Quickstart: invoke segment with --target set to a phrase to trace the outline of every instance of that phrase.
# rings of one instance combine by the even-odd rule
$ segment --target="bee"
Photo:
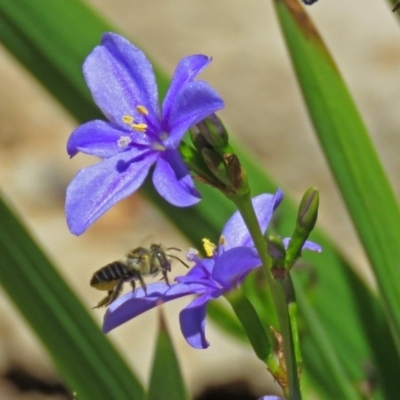
[[[107,296],[98,303],[94,308],[106,307],[114,301],[121,293],[125,282],[130,282],[133,291],[136,286],[135,281],[139,281],[147,296],[147,291],[146,284],[143,278],[145,276],[156,276],[161,272],[166,283],[170,286],[167,273],[171,271],[171,259],[176,259],[182,263],[186,268],[190,267],[178,257],[169,253],[170,250],[180,251],[180,249],[173,247],[167,248],[160,244],[152,244],[150,248],[142,247],[138,247],[130,251],[121,259],[108,264],[97,271],[93,275],[90,282],[91,286],[99,290],[108,290]]]

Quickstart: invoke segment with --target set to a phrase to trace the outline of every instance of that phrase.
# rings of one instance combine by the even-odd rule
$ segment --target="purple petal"
[[[187,168],[184,163],[177,150],[167,149],[158,160],[153,175],[153,182],[154,186],[160,195],[166,199],[170,203],[176,206],[181,207],[191,206],[199,202],[201,197],[195,186]]]
[[[107,158],[119,153],[123,150],[118,145],[118,140],[125,135],[129,136],[130,132],[124,132],[121,128],[110,123],[99,120],[95,120],[84,124],[74,130],[68,140],[67,147],[67,152],[71,157],[75,155],[79,152],[96,156],[102,158]]]
[[[221,236],[224,237],[226,244],[219,247],[219,253],[225,250],[241,246],[252,246],[253,242],[246,226],[239,212],[237,210],[228,221],[224,227]],[[278,188],[276,193],[274,195],[270,194],[262,194],[253,198],[252,201],[262,232],[265,232],[271,220],[273,213],[282,200],[283,196],[282,190]]]
[[[162,111],[162,119],[166,124],[165,128],[168,132],[171,125],[168,123],[170,116],[172,106],[173,107],[176,98],[178,94],[187,83],[193,81],[198,74],[211,62],[211,59],[204,55],[193,55],[184,58],[180,61],[176,68],[169,88],[163,102]]]
[[[205,333],[205,322],[207,302],[215,297],[210,293],[196,298],[186,307],[180,312],[180,322],[181,330],[186,340],[193,348],[204,349],[208,347],[210,343],[206,340]]]
[[[191,283],[202,282],[210,280],[212,271],[215,263],[213,257],[208,259],[202,259],[188,271],[186,275],[182,276],[178,276],[174,279],[180,283]]]
[[[322,253],[322,247],[314,242],[306,240],[302,248],[302,250],[306,250],[305,249],[320,253],[321,251]],[[288,238],[284,238],[282,241],[286,249],[287,249],[291,239],[290,237],[286,237]]]
[[[207,83],[203,81],[194,81],[186,85],[175,99],[170,115],[168,131],[170,135],[164,142],[168,147],[177,147],[186,131],[192,126],[201,121],[211,114],[224,107],[224,102],[217,92]]]
[[[251,270],[260,266],[261,264],[260,258],[255,250],[249,247],[237,247],[226,251],[221,255],[216,255],[215,265],[212,274],[212,278],[220,284],[227,290],[232,290],[240,283]]]
[[[153,118],[152,122],[157,125],[158,107],[158,93],[152,66],[142,51],[133,45],[126,39],[119,35],[112,33],[103,34],[101,45],[96,47],[84,62],[83,70],[86,81],[90,89],[95,102],[109,120],[123,126],[122,117],[129,114],[138,122],[142,121],[143,115],[137,112],[136,106],[141,105],[145,106],[149,112],[148,118]]]
[[[133,193],[143,182],[151,165],[156,161],[159,153],[153,153],[141,154],[136,151],[132,150],[121,153],[114,157],[107,159],[89,167],[81,169],[67,188],[66,199],[66,209],[67,223],[71,232],[77,235],[82,234],[87,228],[113,205],[117,202]]]
[[[180,297],[192,294],[196,294],[200,295],[214,291],[215,291],[216,287],[210,287],[206,284],[208,284],[208,280],[204,280],[204,282],[196,282],[187,284],[185,283],[179,283],[172,285],[166,295],[171,296],[180,295]]]
[[[264,396],[258,399],[259,400],[284,400],[283,398],[276,396]]]
[[[146,296],[142,288],[138,288],[134,291],[121,296],[109,305],[104,317],[103,330],[106,333],[144,312],[149,310],[161,304],[182,296],[187,294],[176,292],[172,295],[168,295],[167,292],[171,289],[166,283],[153,283],[147,285],[147,294]]]

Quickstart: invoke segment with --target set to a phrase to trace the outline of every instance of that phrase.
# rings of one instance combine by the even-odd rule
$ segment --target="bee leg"
[[[144,291],[146,296],[147,296],[147,290],[146,283],[144,281],[143,277],[139,274],[138,273],[138,278],[140,282],[141,286],[142,287]]]
[[[171,286],[169,282],[167,271],[166,269],[162,269],[162,274],[164,279],[166,283],[169,287]]]
[[[109,291],[108,290],[108,295],[99,302],[93,309],[98,308],[102,308],[100,307],[107,306],[111,302],[110,300],[114,291],[114,289]]]
[[[134,280],[131,280],[130,282],[131,288],[132,286],[132,291],[135,291],[136,285]]]
[[[92,308],[99,308],[104,306],[105,307],[109,305],[121,294],[123,287],[124,281],[121,279],[118,283],[113,289],[108,291],[108,295],[97,304],[98,305]]]
[[[110,300],[109,304],[115,300],[115,299],[121,295],[123,289],[124,281],[122,278],[115,287],[113,291],[112,299]]]

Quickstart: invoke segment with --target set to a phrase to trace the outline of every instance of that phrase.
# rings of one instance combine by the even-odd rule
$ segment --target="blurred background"
[[[267,1],[209,0],[86,0],[95,9],[167,71],[172,73],[178,61],[187,54],[200,53],[213,57],[213,62],[201,76],[215,87],[226,101],[226,108],[220,114],[235,140],[250,150],[263,168],[276,180],[286,193],[298,201],[307,187],[316,186],[322,191],[319,224],[358,267],[361,274],[372,285],[366,261],[319,148],[303,104],[271,3]],[[185,250],[189,245],[160,213],[137,194],[118,204],[80,237],[72,236],[66,226],[63,207],[66,187],[79,168],[97,161],[81,154],[70,161],[64,148],[68,137],[77,124],[37,82],[0,46],[1,95],[0,100],[0,186],[7,199],[14,205],[34,235],[90,310],[104,295],[91,288],[88,283],[94,271],[123,255],[127,250],[147,242],[156,241]],[[325,40],[347,82],[398,195],[400,191],[400,160],[398,156],[400,119],[400,91],[397,83],[400,76],[400,39],[398,23],[389,3],[370,0],[320,1],[307,9]],[[195,350],[188,346],[180,333],[178,319],[179,310],[190,301],[186,298],[165,305],[164,310],[189,388],[194,394],[200,394],[207,387],[244,381],[255,395],[265,394],[268,383],[263,364],[256,359],[250,349],[224,336],[208,320],[207,335],[211,345],[206,351]],[[66,399],[61,381],[43,349],[7,298],[0,291],[0,399]],[[155,338],[157,312],[151,311],[137,318],[109,335],[141,378],[147,381]],[[184,274],[184,268],[176,262],[172,275]],[[104,310],[93,310],[94,317],[101,323]],[[36,386],[36,391],[24,390]]]

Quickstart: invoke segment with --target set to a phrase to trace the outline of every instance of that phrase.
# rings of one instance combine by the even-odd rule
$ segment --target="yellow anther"
[[[141,132],[145,132],[147,128],[147,124],[141,123],[137,123],[139,124],[132,124],[132,128]]]
[[[138,105],[137,107],[136,105],[136,109],[140,114],[144,115],[148,115],[149,113],[149,112],[146,107],[142,105]]]
[[[141,132],[145,132],[147,128],[147,124],[141,123],[134,123],[134,119],[132,116],[126,115],[122,117],[122,121],[128,125],[132,128]]]
[[[205,252],[207,257],[211,257],[214,255],[216,248],[217,248],[215,244],[212,243],[209,239],[205,238],[202,239],[204,250]]]
[[[122,117],[122,121],[127,124],[131,126],[133,125],[134,119],[132,116],[126,115]]]
[[[222,234],[219,240],[219,245],[221,246],[225,246],[226,244],[226,240],[224,236]]]

